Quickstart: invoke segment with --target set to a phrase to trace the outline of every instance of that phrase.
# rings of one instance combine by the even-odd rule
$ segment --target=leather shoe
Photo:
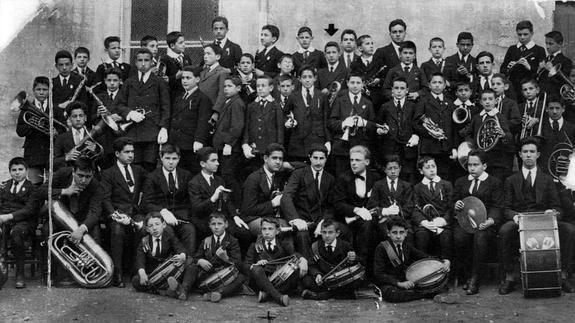
[[[499,287],[499,294],[501,295],[505,295],[515,290],[515,283],[514,281],[506,280],[502,282]]]
[[[258,303],[262,303],[267,301],[267,294],[265,292],[261,291],[258,294]]]
[[[574,293],[575,291],[575,290],[571,284],[565,279],[563,279],[562,284],[561,286],[563,291],[566,293]]]
[[[467,284],[468,286],[468,288],[466,290],[466,295],[473,295],[477,294],[479,290],[479,286],[477,277],[471,277]]]
[[[123,277],[120,275],[115,275],[112,282],[112,286],[120,288],[125,288],[125,283],[123,281]]]
[[[17,289],[21,289],[26,287],[26,284],[25,284],[23,275],[17,275],[16,277],[15,288]]]
[[[212,292],[210,297],[210,301],[216,303],[220,301],[222,297],[221,293],[217,292]]]
[[[283,306],[285,307],[289,306],[289,296],[287,295],[282,295],[280,298],[278,303]]]
[[[301,297],[304,299],[317,299],[317,293],[311,291],[311,290],[306,289],[302,291]]]

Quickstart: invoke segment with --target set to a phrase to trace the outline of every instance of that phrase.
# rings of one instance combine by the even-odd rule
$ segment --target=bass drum
[[[414,283],[416,291],[423,293],[436,293],[442,290],[446,285],[448,281],[448,273],[443,270],[444,265],[443,262],[435,258],[427,258],[416,261],[409,266],[406,271],[406,279]]]

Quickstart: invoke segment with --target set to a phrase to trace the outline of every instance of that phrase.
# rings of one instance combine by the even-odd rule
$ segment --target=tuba
[[[70,243],[69,238],[72,231],[78,228],[78,224],[68,209],[59,201],[54,201],[52,204],[53,215],[58,222],[70,231],[64,231],[54,234],[50,248],[52,253],[71,274],[78,284],[87,288],[99,288],[106,287],[111,282],[114,269],[113,263],[110,257],[94,240],[90,235],[85,234],[79,244]]]
[[[500,138],[500,136],[496,129],[501,128],[498,117],[496,115],[493,117],[487,117],[480,126],[477,133],[476,144],[478,148],[486,152],[494,148],[497,144]]]

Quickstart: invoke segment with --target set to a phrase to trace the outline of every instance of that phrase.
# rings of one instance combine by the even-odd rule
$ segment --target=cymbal
[[[470,233],[474,233],[478,231],[480,224],[486,221],[487,217],[487,211],[482,201],[476,197],[472,196],[468,196],[462,200],[464,204],[463,210],[457,212],[456,216],[459,224],[466,232]]]

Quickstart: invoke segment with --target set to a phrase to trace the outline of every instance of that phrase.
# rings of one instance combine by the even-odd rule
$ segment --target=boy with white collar
[[[162,62],[166,65],[165,75],[169,79],[168,83],[169,85],[171,98],[174,99],[176,95],[184,92],[181,83],[182,70],[185,66],[192,65],[192,61],[190,57],[184,53],[186,48],[184,35],[178,31],[174,31],[167,34],[166,39],[167,47],[167,54],[162,58]]]
[[[547,116],[543,119],[542,132],[542,137],[545,138],[545,145],[541,149],[541,156],[539,159],[539,165],[542,169],[546,170],[551,153],[555,150],[555,146],[560,143],[567,142],[567,137],[570,140],[575,137],[575,125],[564,118],[565,107],[558,98],[551,98],[548,103],[546,108]]]
[[[131,68],[130,64],[122,62],[121,55],[122,51],[121,44],[121,39],[117,36],[110,36],[105,38],[104,42],[105,50],[108,56],[96,69],[96,77],[95,82],[103,82],[105,77],[104,74],[105,70],[108,69],[115,68],[120,69],[122,76],[122,81],[124,81],[131,75],[130,72]],[[101,90],[105,87],[100,86]]]
[[[327,66],[327,63],[324,55],[322,51],[315,49],[311,43],[313,40],[313,36],[312,31],[309,27],[305,26],[300,28],[299,29],[296,38],[300,46],[300,47],[297,51],[293,53],[293,59],[296,73],[298,73],[304,65],[310,65],[318,70]]]

